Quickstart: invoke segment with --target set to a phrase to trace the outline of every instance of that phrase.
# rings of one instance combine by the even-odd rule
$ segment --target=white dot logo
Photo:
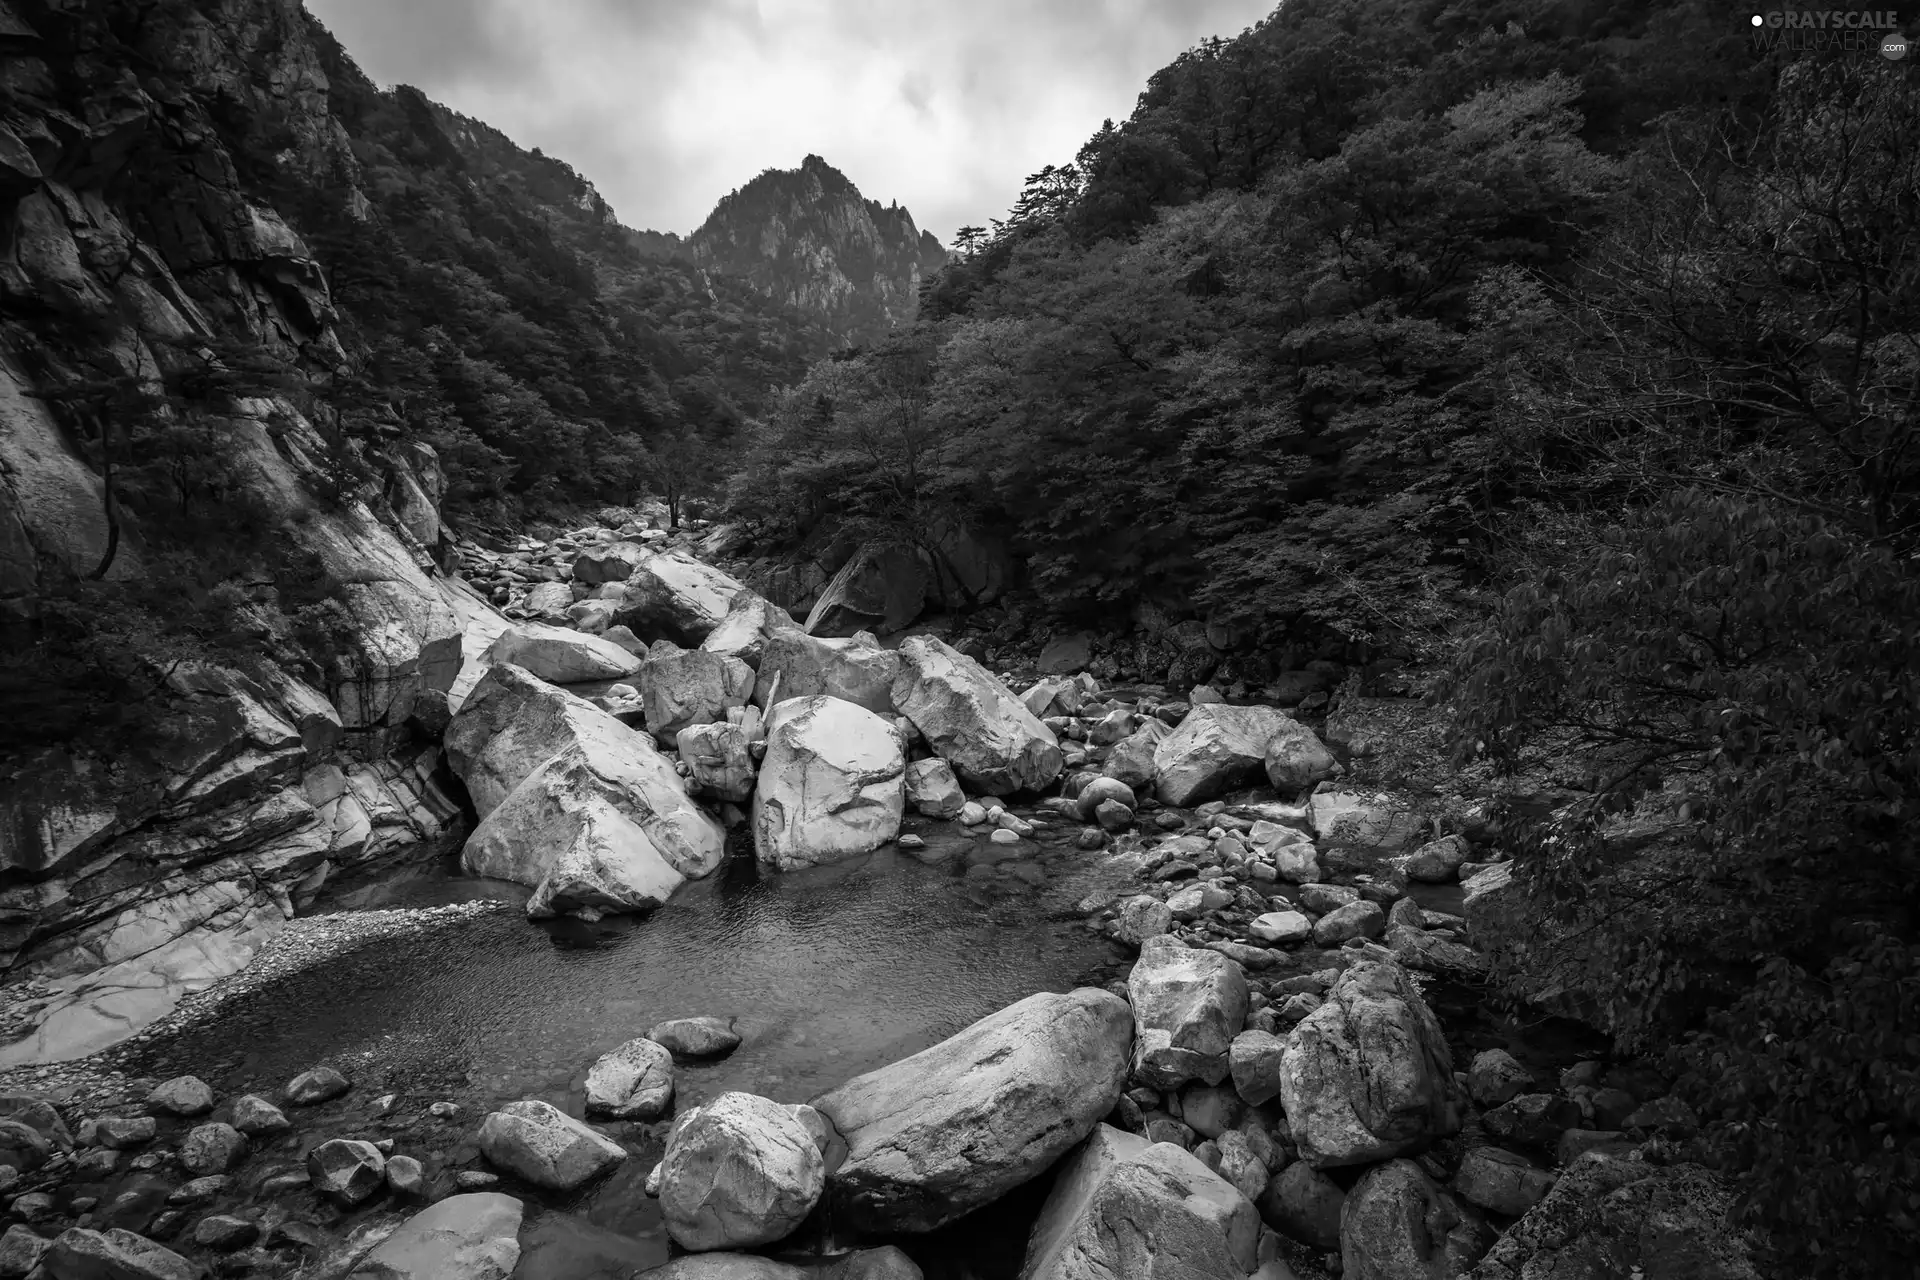
[[[1755,27],[1760,27],[1764,25],[1765,20],[1762,14],[1754,14],[1751,19],[1751,24]]]
[[[1905,57],[1909,49],[1909,41],[1905,35],[1897,33],[1890,33],[1883,39],[1880,50],[1882,56],[1890,60],[1896,61]]]

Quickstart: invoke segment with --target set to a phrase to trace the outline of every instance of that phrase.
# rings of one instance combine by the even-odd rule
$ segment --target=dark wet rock
[[[350,1083],[339,1071],[327,1066],[320,1066],[301,1073],[292,1079],[286,1087],[287,1101],[296,1106],[316,1105],[344,1095],[351,1087]]]
[[[1412,1160],[1396,1159],[1369,1169],[1349,1192],[1341,1213],[1341,1280],[1450,1280],[1459,1273],[1457,1253],[1449,1248],[1450,1238],[1465,1220],[1456,1202]]]
[[[39,1169],[50,1159],[53,1148],[47,1137],[36,1128],[16,1120],[0,1120],[0,1165],[26,1173]]]
[[[1452,1188],[1460,1197],[1481,1208],[1511,1216],[1518,1216],[1545,1197],[1555,1182],[1555,1175],[1534,1165],[1524,1156],[1496,1147],[1477,1147],[1466,1152],[1452,1181]]]
[[[1468,1073],[1468,1092],[1475,1102],[1486,1108],[1497,1107],[1530,1090],[1533,1085],[1533,1075],[1504,1049],[1495,1048],[1482,1051],[1475,1056]]]
[[[1534,1093],[1520,1095],[1486,1113],[1482,1120],[1487,1132],[1497,1140],[1543,1153],[1554,1152],[1564,1132],[1579,1126],[1583,1118],[1577,1104],[1568,1098],[1554,1094]]]
[[[427,1189],[424,1169],[419,1160],[408,1156],[396,1155],[387,1159],[384,1170],[384,1178],[389,1191],[397,1197],[418,1199],[425,1197]]]
[[[1607,1154],[1625,1154],[1636,1145],[1623,1131],[1579,1129],[1575,1128],[1563,1133],[1555,1150],[1555,1162],[1562,1166],[1569,1166],[1588,1152],[1597,1151]]]
[[[1294,1162],[1271,1177],[1257,1204],[1262,1220],[1271,1228],[1291,1238],[1324,1250],[1339,1249],[1341,1216],[1347,1193],[1326,1174],[1303,1162]]]
[[[32,1273],[52,1243],[24,1225],[14,1224],[0,1238],[0,1280],[21,1280]]]
[[[24,1093],[0,1093],[0,1119],[13,1120],[25,1124],[41,1133],[54,1146],[63,1150],[70,1149],[74,1144],[71,1133],[56,1107],[44,1098]]]
[[[167,1196],[167,1204],[175,1206],[188,1206],[207,1203],[215,1199],[226,1190],[231,1180],[227,1174],[213,1174],[195,1178],[181,1185]]]
[[[1644,1280],[1759,1280],[1745,1240],[1731,1224],[1732,1199],[1710,1173],[1696,1165],[1652,1166],[1634,1158],[1593,1153],[1583,1156],[1565,1171],[1551,1193],[1496,1243],[1470,1275],[1469,1280],[1524,1280],[1536,1276],[1568,1277],[1573,1280],[1637,1274]]]
[[[333,1139],[323,1143],[310,1152],[306,1161],[309,1180],[316,1193],[341,1208],[351,1208],[363,1203],[379,1192],[384,1184],[385,1157],[372,1143],[353,1139]]]
[[[194,1226],[193,1239],[196,1245],[217,1252],[232,1252],[244,1248],[258,1240],[262,1231],[257,1223],[230,1214],[215,1214],[202,1219]]]

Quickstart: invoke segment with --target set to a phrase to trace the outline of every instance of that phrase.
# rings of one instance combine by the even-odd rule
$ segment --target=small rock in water
[[[986,809],[977,801],[969,800],[962,807],[957,819],[965,826],[974,826],[986,821]]]
[[[664,1115],[673,1100],[674,1086],[672,1055],[668,1048],[652,1039],[642,1038],[626,1042],[596,1060],[588,1071],[585,1089],[586,1113],[643,1122],[653,1121]]]
[[[897,837],[896,844],[903,849],[919,849],[925,847],[925,840],[916,834],[907,833]]]
[[[301,1106],[316,1105],[344,1095],[351,1087],[349,1081],[336,1070],[322,1065],[297,1075],[285,1088],[289,1103]]]
[[[991,843],[1009,845],[1019,843],[1020,838],[1014,831],[1003,828],[995,828],[989,838]]]
[[[146,1098],[149,1109],[160,1113],[183,1117],[197,1116],[212,1110],[214,1103],[213,1091],[205,1082],[193,1076],[187,1075],[169,1080],[155,1087]]]
[[[440,1101],[432,1104],[428,1109],[429,1115],[439,1119],[451,1119],[457,1117],[461,1109],[458,1104],[448,1101]]]
[[[315,1148],[307,1157],[307,1166],[311,1183],[317,1193],[342,1208],[352,1208],[372,1197],[384,1185],[385,1159],[370,1142],[348,1139],[332,1139]]]
[[[230,1180],[226,1175],[218,1174],[193,1179],[177,1188],[167,1196],[167,1204],[178,1206],[204,1203],[214,1199],[225,1190]]]
[[[695,1058],[717,1057],[730,1053],[740,1045],[742,1037],[733,1029],[732,1020],[709,1016],[666,1020],[649,1029],[644,1038],[664,1047],[676,1056]]]
[[[463,1170],[455,1174],[455,1183],[457,1188],[464,1191],[477,1191],[489,1189],[497,1185],[500,1180],[498,1176],[489,1172],[478,1170]]]
[[[151,1117],[103,1117],[81,1125],[80,1142],[91,1142],[117,1150],[125,1150],[142,1145],[152,1140],[158,1131],[156,1121]]]

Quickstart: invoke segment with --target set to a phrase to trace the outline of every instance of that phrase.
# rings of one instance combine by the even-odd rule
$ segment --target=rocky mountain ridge
[[[863,195],[845,175],[817,155],[808,155],[796,170],[767,170],[721,200],[706,220],[684,243],[695,263],[743,278],[766,297],[823,317],[835,334],[848,341],[868,341],[911,321],[917,310],[920,283],[946,263],[946,252],[930,233],[918,230],[909,211],[895,204],[884,207]]]

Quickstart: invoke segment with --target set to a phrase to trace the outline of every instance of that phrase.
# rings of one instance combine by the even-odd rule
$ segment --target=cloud
[[[843,170],[869,198],[907,205],[917,223],[947,242],[957,226],[1003,215],[1028,172],[1069,160],[1105,117],[1125,118],[1150,74],[1206,35],[1233,35],[1271,10],[1272,0],[622,0],[307,0],[368,74],[384,85],[401,82],[567,161],[593,181],[628,225],[684,232],[698,225],[719,198],[767,168],[793,168],[811,151]]]

